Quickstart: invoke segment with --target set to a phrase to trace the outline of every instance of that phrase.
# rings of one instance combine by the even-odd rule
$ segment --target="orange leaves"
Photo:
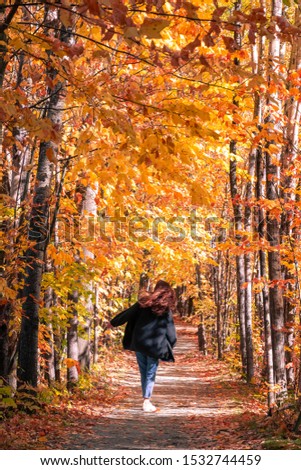
[[[201,41],[199,37],[200,35],[198,34],[195,39],[186,45],[181,51],[180,55],[181,59],[186,60],[188,60],[191,53],[193,53],[197,47],[198,47],[201,45]],[[207,64],[210,65],[206,62],[205,62],[207,66]]]
[[[48,37],[44,39],[46,40],[50,43],[53,53],[57,54],[59,57],[64,58],[65,54],[72,58],[80,56],[84,51],[83,41],[78,41],[77,43],[73,44],[66,44],[65,42],[61,41],[58,38]]]
[[[267,19],[264,8],[259,7],[257,8],[253,8],[250,12],[250,14],[247,14],[240,10],[238,10],[234,11],[232,16],[229,19],[229,21],[235,21],[242,24],[254,24],[258,23],[261,24],[265,24],[267,21]]]
[[[194,18],[198,18],[198,13],[197,15],[198,10],[198,6],[193,4],[192,2],[186,1],[184,0],[180,2],[178,0],[177,5],[179,4],[179,7],[183,8],[186,12],[188,17]],[[177,10],[177,6],[175,10],[176,12]]]
[[[68,369],[69,369],[73,367],[77,367],[76,368],[79,375],[81,371],[80,364],[78,361],[71,358],[66,358],[65,361],[65,363]]]
[[[191,201],[192,205],[199,206],[203,206],[210,207],[212,202],[212,199],[209,192],[206,189],[201,182],[196,181],[192,183],[191,188]]]
[[[56,152],[52,146],[50,147],[48,147],[46,151],[46,155],[48,159],[51,163],[58,163],[57,156]]]
[[[86,4],[89,11],[92,15],[99,16],[100,14],[100,9],[99,5],[98,0],[84,0],[84,4]]]
[[[82,41],[78,41],[78,42],[68,47],[70,48],[67,51],[68,55],[72,58],[81,56],[84,52],[84,46]]]
[[[51,260],[53,260],[56,266],[61,266],[61,268],[64,264],[68,265],[71,265],[74,261],[74,257],[70,253],[65,250],[61,250],[57,249],[54,245],[50,244],[48,248],[48,255]]]
[[[169,26],[170,22],[168,20],[160,19],[149,18],[145,18],[144,22],[143,23],[140,28],[140,34],[146,36],[150,39],[161,39],[161,31]]]
[[[75,20],[75,16],[72,10],[72,6],[70,0],[61,0],[62,7],[60,11],[60,18],[63,24],[66,28],[68,28],[74,25]]]
[[[293,87],[289,89],[289,93],[291,97],[292,96],[298,99],[300,98],[301,94],[301,92],[299,88],[297,87]]]
[[[270,288],[274,288],[276,287],[282,289],[284,289],[287,284],[291,283],[291,280],[285,279],[274,279],[269,281],[269,286]]]
[[[222,35],[222,38],[226,47],[229,52],[235,52],[237,49],[237,45],[235,40],[231,37]]]

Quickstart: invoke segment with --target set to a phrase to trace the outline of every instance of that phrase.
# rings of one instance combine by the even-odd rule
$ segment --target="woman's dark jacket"
[[[112,326],[116,327],[127,323],[123,339],[123,345],[124,349],[140,352],[151,357],[167,361],[174,361],[172,350],[177,340],[175,328],[171,312],[167,312],[162,315],[154,314],[150,308],[142,308],[138,302],[116,316],[111,321]]]

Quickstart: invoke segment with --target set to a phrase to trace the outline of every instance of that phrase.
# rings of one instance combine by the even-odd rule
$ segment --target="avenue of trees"
[[[185,0],[73,0],[25,2],[16,0],[0,2],[0,81],[1,215],[0,378],[14,390],[25,386],[31,390],[65,380],[69,389],[77,384],[79,371],[88,370],[98,361],[99,348],[105,348],[104,326],[109,318],[135,300],[139,286],[152,287],[152,282],[163,277],[176,288],[179,314],[192,317],[198,323],[200,351],[231,361],[249,383],[261,383],[270,413],[288,400],[300,409],[301,376],[300,369],[301,352],[300,289],[301,161],[299,147],[301,103],[301,6],[297,0],[216,1]]]

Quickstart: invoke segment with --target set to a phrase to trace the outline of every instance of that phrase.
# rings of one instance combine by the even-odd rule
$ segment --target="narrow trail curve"
[[[203,357],[197,350],[196,328],[178,323],[177,328],[178,340],[175,350],[175,363],[160,363],[152,401],[159,409],[154,413],[144,413],[141,408],[142,402],[137,364],[132,353],[124,352],[128,366],[126,370],[122,369],[114,376],[114,380],[124,387],[125,394],[116,406],[110,408],[99,416],[95,415],[95,425],[92,432],[85,436],[73,435],[67,449],[133,449],[137,450],[163,449],[260,449],[263,436],[258,435],[258,431],[245,425],[261,413],[256,410],[256,403],[247,387],[234,374],[230,375],[228,366],[209,357]]]

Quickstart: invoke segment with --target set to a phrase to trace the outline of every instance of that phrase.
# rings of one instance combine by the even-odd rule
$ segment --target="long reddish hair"
[[[165,281],[161,280],[157,282],[157,283],[153,292],[150,292],[145,290],[141,290],[138,297],[138,301],[141,307],[144,308],[150,307],[155,314],[160,315],[164,314],[168,310],[174,311],[176,307],[176,295],[174,289]]]

